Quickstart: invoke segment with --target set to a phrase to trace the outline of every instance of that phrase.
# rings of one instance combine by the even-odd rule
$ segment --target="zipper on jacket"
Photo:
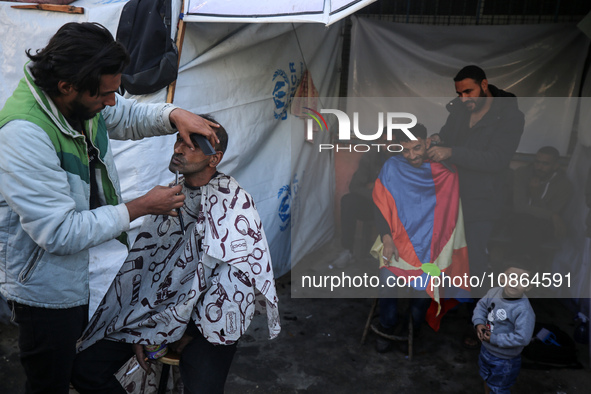
[[[24,283],[28,280],[40,261],[43,254],[43,249],[37,245],[33,254],[29,260],[28,260],[26,265],[19,275],[18,279],[20,283]]]
[[[89,132],[88,130],[89,137],[87,140],[85,137],[85,142],[86,144],[90,143],[94,148],[97,152],[97,159],[103,166],[108,179],[110,182],[114,192],[117,204],[120,204],[121,202],[120,194],[117,193],[117,188],[106,163],[101,157],[101,152],[98,148],[94,143],[92,139],[94,134],[98,132],[98,124],[97,126],[97,130],[92,130],[92,122],[89,122]],[[106,194],[104,185],[102,179],[97,179],[97,186],[99,181],[101,182],[100,188],[101,193],[102,191],[102,196],[106,205],[109,205]],[[106,158],[109,148],[107,145],[107,151],[103,152]],[[94,174],[90,174],[91,177]],[[90,164],[89,169],[90,171]]]

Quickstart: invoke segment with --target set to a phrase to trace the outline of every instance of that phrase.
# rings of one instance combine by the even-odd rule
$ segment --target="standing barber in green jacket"
[[[117,95],[122,72],[129,60],[127,52],[102,25],[91,23],[68,23],[60,28],[45,48],[34,54],[26,52],[31,60],[25,67],[25,76],[0,112],[0,291],[12,307],[15,319],[19,326],[19,344],[22,363],[27,377],[26,392],[68,393],[70,375],[75,352],[75,344],[87,322],[89,296],[88,277],[88,249],[116,237],[123,241],[132,220],[145,215],[175,214],[174,209],[182,207],[184,199],[180,186],[171,188],[158,186],[133,201],[122,204],[118,179],[108,139],[136,139],[178,132],[191,148],[190,133],[200,133],[215,142],[215,124],[169,104],[140,104]]]

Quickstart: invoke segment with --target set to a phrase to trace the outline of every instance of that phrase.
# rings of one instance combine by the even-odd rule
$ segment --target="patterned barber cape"
[[[180,339],[189,321],[193,319],[203,336],[212,344],[233,344],[246,331],[254,314],[256,304],[266,308],[270,339],[279,335],[280,326],[275,285],[269,250],[261,221],[252,198],[232,177],[217,173],[207,185],[194,189],[188,188],[182,179],[185,204],[181,210],[185,224],[185,235],[182,234],[178,218],[164,215],[146,217],[133,247],[89,323],[78,345],[79,352],[103,338],[124,342],[148,345],[174,342]]]

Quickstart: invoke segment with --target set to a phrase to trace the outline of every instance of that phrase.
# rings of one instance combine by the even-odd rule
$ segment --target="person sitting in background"
[[[566,174],[560,167],[558,150],[550,146],[546,146],[539,149],[535,156],[534,163],[515,169],[513,188],[513,202],[514,216],[512,220],[512,230],[513,240],[517,248],[527,248],[521,252],[530,252],[541,244],[561,239],[566,235],[566,226],[561,216],[563,211],[573,194],[573,186]]]

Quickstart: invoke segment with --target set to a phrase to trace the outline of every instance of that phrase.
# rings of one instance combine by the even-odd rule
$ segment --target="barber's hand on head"
[[[133,343],[132,348],[136,356],[138,362],[141,368],[148,372],[150,371],[150,365],[147,361],[147,357],[145,356],[144,349],[143,345],[139,344]]]
[[[399,260],[399,253],[392,239],[391,235],[387,234],[382,237],[382,241],[384,246],[382,253],[384,262],[387,266],[391,260],[392,256],[394,256],[394,260],[397,261]]]
[[[429,148],[427,152],[429,159],[436,162],[440,162],[449,158],[452,156],[452,148],[449,147],[433,146]]]
[[[190,112],[180,108],[176,108],[171,112],[169,117],[170,121],[177,129],[181,137],[190,148],[194,150],[194,146],[190,139],[190,134],[193,133],[201,134],[207,138],[214,147],[219,141],[213,128],[219,127],[219,125]]]
[[[126,204],[131,221],[135,220],[136,218],[150,214],[157,215],[162,215],[179,216],[174,210],[183,207],[185,196],[181,193],[182,189],[182,185],[177,185],[172,187],[157,186],[144,195],[127,203]]]

